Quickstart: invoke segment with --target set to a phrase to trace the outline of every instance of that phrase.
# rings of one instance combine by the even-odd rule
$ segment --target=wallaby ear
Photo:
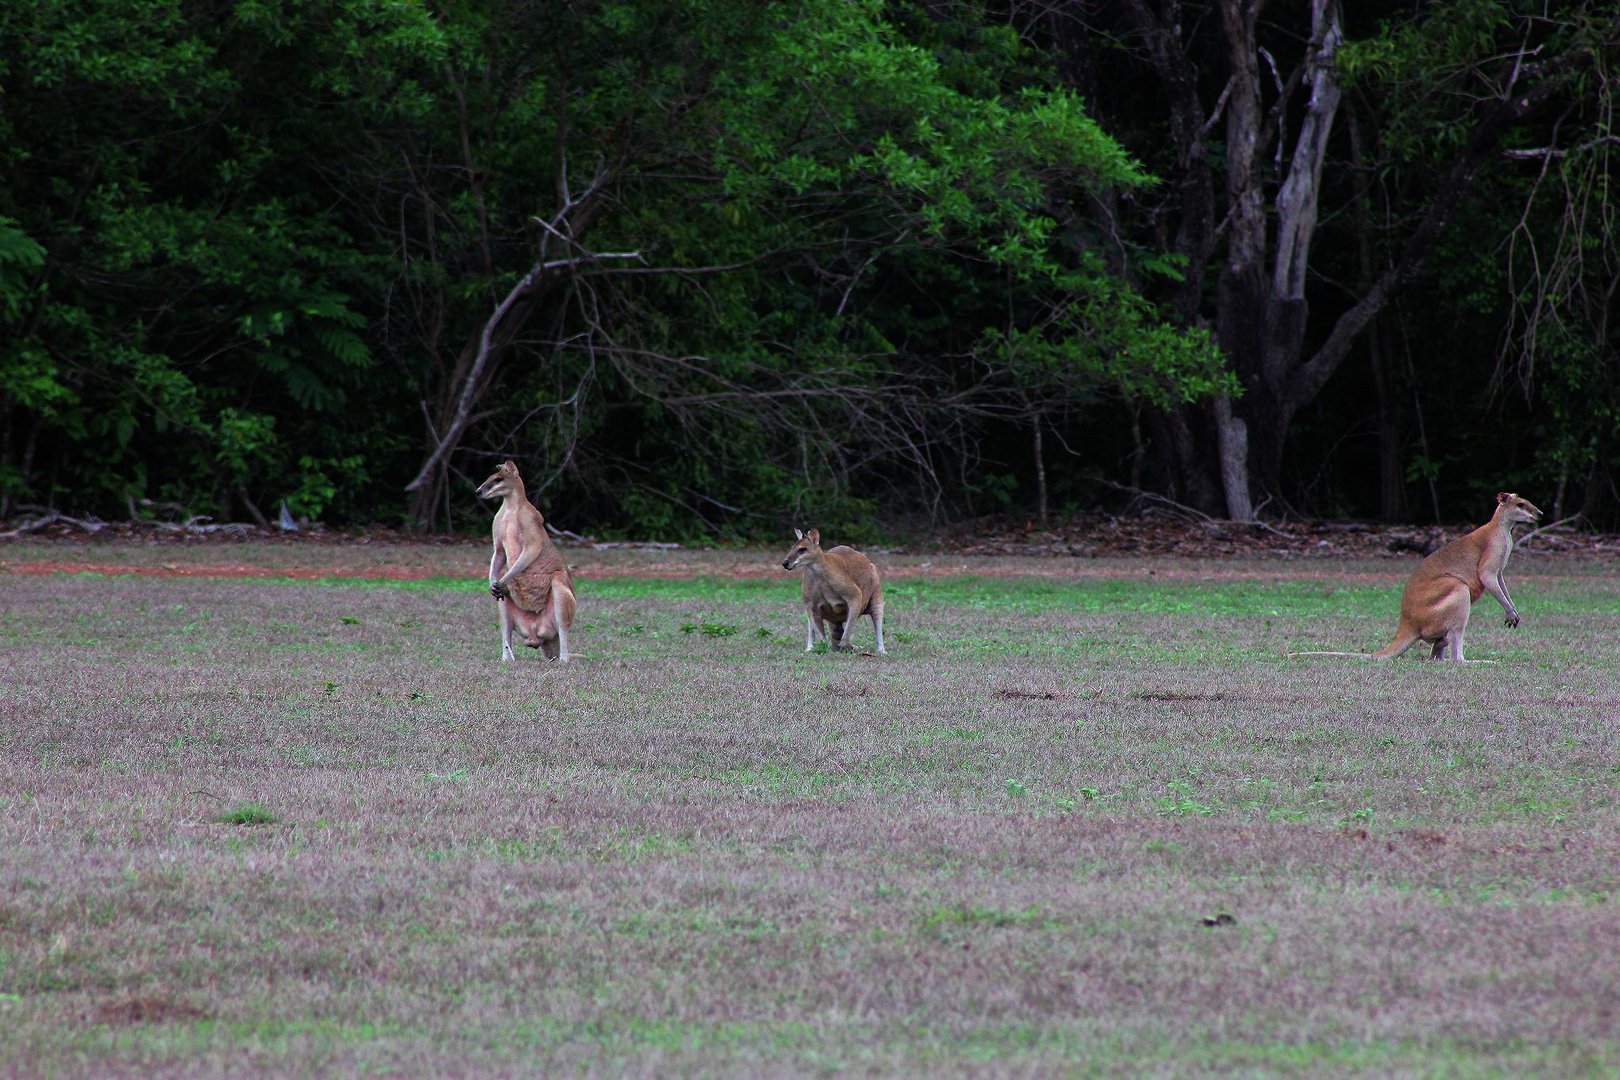
[[[794,532],[796,540],[802,540],[804,536],[804,533],[795,527]]]
[[[820,537],[819,528],[811,528],[805,535],[805,539],[814,544],[819,545]]]
[[[1507,492],[1499,492],[1496,497],[1498,504],[1506,503],[1515,497],[1513,493]]]

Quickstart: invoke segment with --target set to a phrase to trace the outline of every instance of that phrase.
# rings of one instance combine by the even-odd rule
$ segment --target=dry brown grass
[[[1592,1074],[1619,1069],[1617,718],[1620,591],[1592,576],[1520,576],[1513,584],[1526,623],[1511,635],[1480,605],[1470,653],[1503,660],[1496,668],[1285,661],[1291,646],[1364,647],[1389,630],[1392,590],[1263,586],[1177,568],[1088,581],[919,581],[893,590],[889,658],[802,655],[795,582],[582,583],[577,664],[558,671],[529,652],[505,667],[475,561],[465,585],[388,586],[183,579],[0,576],[0,1074],[808,1074],[1442,1074]],[[239,803],[262,804],[273,824],[222,824]]]

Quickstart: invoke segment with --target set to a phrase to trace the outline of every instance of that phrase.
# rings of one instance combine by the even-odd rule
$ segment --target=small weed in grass
[[[268,808],[254,802],[242,802],[222,815],[219,820],[225,824],[248,826],[257,826],[273,824],[277,820]]]
[[[362,619],[352,616],[340,616],[339,619],[340,623],[347,625],[355,625],[360,623]]]
[[[446,783],[444,784],[463,782],[467,779],[468,770],[464,768],[459,768],[446,773],[428,772],[423,773],[423,779],[431,783]]]
[[[1189,816],[1211,816],[1217,811],[1212,807],[1200,802],[1192,795],[1190,785],[1185,781],[1172,781],[1167,785],[1171,794],[1157,800],[1157,811],[1162,815]]]

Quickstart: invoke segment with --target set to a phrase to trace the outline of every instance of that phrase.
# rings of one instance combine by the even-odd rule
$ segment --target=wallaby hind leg
[[[848,639],[855,620],[851,617],[842,622],[829,622],[830,634],[829,640],[831,647],[836,650],[849,650],[853,648]]]
[[[1445,636],[1437,643],[1435,655],[1457,663],[1464,663],[1464,638],[1472,603],[1472,598],[1466,588],[1457,587],[1445,601],[1442,608],[1442,625],[1446,627]]]
[[[510,601],[503,600],[498,602],[502,651],[502,662],[515,659],[511,646],[511,638],[513,626],[513,621]]]
[[[1446,649],[1444,658],[1457,663],[1466,663],[1463,650],[1464,635],[1462,627],[1448,633],[1445,639]]]
[[[555,639],[543,643],[543,650],[548,659],[563,663],[569,662],[568,634],[568,625],[572,620],[575,607],[575,598],[566,583],[554,578],[551,591],[552,619],[556,635]]]
[[[870,612],[876,636],[876,653],[881,654],[885,653],[885,646],[883,634],[883,606],[879,604],[874,606]]]

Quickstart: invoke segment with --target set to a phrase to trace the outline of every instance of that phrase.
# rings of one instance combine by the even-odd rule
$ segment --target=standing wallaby
[[[806,652],[812,651],[818,634],[834,649],[853,649],[850,640],[855,620],[862,615],[871,616],[876,632],[876,653],[884,654],[883,623],[884,604],[877,569],[864,554],[847,546],[838,546],[826,551],[821,550],[819,531],[813,528],[806,533],[794,529],[797,541],[784,558],[783,569],[804,568],[801,595],[808,619]],[[823,626],[824,621],[831,626],[832,636],[828,636]]]
[[[515,463],[508,459],[478,488],[478,497],[503,499],[492,525],[493,553],[489,570],[489,587],[499,606],[503,662],[512,659],[511,634],[514,623],[523,633],[530,648],[540,648],[549,660],[569,662],[568,633],[575,615],[576,603],[569,572],[559,550],[547,535],[542,516],[527,498],[525,488]]]
[[[1449,543],[1424,558],[1408,579],[1402,596],[1400,616],[1394,640],[1377,653],[1306,652],[1289,654],[1295,656],[1347,656],[1387,660],[1400,656],[1420,639],[1433,645],[1431,659],[1445,658],[1464,664],[1464,635],[1473,602],[1487,592],[1501,604],[1506,613],[1505,625],[1513,629],[1521,620],[1506,590],[1503,574],[1513,547],[1513,525],[1540,519],[1541,511],[1516,494],[1504,492],[1497,495],[1498,505],[1489,523]]]

